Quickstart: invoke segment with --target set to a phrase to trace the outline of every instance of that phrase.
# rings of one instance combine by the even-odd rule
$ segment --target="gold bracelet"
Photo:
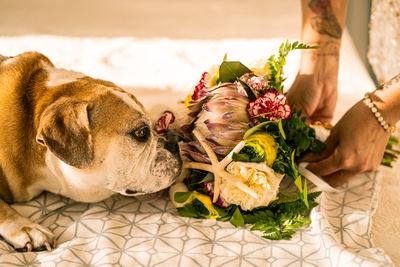
[[[377,120],[386,132],[391,133],[393,133],[396,129],[396,127],[391,125],[386,122],[381,114],[378,110],[376,106],[370,96],[370,94],[368,91],[365,95],[364,100],[363,102],[368,106],[374,115]]]

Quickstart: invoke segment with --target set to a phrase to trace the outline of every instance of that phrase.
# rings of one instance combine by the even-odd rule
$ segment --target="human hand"
[[[325,143],[327,147],[325,151],[321,154],[308,154],[303,157],[301,161],[312,162],[308,165],[307,169],[324,178],[331,186],[340,186],[356,175],[363,172],[375,170],[380,165],[390,134],[384,131],[367,106],[361,100],[351,108],[334,127]]]
[[[320,58],[310,60],[303,64],[293,84],[288,92],[288,99],[290,103],[295,104],[297,110],[301,109],[309,122],[320,121],[326,123],[331,122],[337,101],[337,93],[338,59],[335,57],[318,57]],[[307,63],[307,67],[303,65]]]

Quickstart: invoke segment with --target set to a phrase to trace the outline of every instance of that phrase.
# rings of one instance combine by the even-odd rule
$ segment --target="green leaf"
[[[227,53],[225,53],[223,58],[223,62],[227,61]]]
[[[284,191],[280,191],[278,200],[276,200],[277,204],[287,203],[289,202],[293,202],[299,199],[299,198],[298,194],[294,194]]]
[[[253,127],[246,131],[243,137],[243,139],[246,139],[255,133],[259,131],[263,131],[269,124],[276,124],[276,122],[274,121],[265,121],[267,122],[263,122]]]
[[[393,146],[397,146],[399,143],[399,142],[398,138],[394,136],[390,136],[389,140],[386,146],[386,147],[381,163],[381,165],[386,166],[392,168],[392,163],[397,161],[399,156],[400,156],[400,151],[397,149],[393,148]]]
[[[177,209],[179,216],[185,217],[189,217],[198,218],[200,217],[196,210],[192,204],[188,204],[183,207],[177,208]]]
[[[200,214],[204,216],[206,216],[210,214],[210,213],[206,206],[199,200],[195,198],[195,199],[192,200],[192,204],[196,211]]]
[[[218,213],[220,217],[216,219],[219,221],[229,221],[231,218],[237,206],[235,205],[231,205],[226,208],[222,208],[214,204],[213,205],[213,206]]]
[[[239,153],[233,153],[232,158],[233,161],[248,162],[250,162],[250,159],[248,155],[247,154]]]
[[[272,240],[281,240],[282,238],[282,236],[280,232],[275,230],[276,231],[273,231],[265,233],[266,234],[261,237]]]
[[[213,181],[214,181],[214,174],[212,173],[207,173],[207,174],[199,183],[199,184],[202,183],[207,183]]]
[[[230,220],[228,221],[232,222],[230,223],[236,227],[236,228],[244,225],[244,220],[242,215],[238,207],[237,207],[234,212]]]
[[[282,119],[279,119],[278,124],[279,130],[284,140],[286,140],[286,136],[284,131],[283,128],[282,123]]]
[[[295,151],[297,150],[293,150],[291,156],[291,167],[294,177],[293,175],[293,179],[295,177],[297,178],[299,176],[298,171],[295,165],[295,159],[294,161]]]
[[[315,201],[316,198],[321,195],[322,191],[318,191],[310,193],[309,192],[308,197],[309,201],[313,201],[311,202]]]
[[[190,192],[176,192],[174,196],[174,198],[175,202],[179,203],[183,203],[191,196],[192,192],[188,191]]]
[[[322,142],[320,140],[316,139],[312,147],[311,146],[311,151],[315,153],[321,153],[326,149],[326,145]]]
[[[302,184],[302,180],[300,174],[295,180],[295,184],[297,188],[298,188],[301,193],[303,192]]]
[[[239,79],[241,76],[247,73],[251,73],[251,70],[244,65],[240,62],[236,61],[226,61],[221,64],[219,69],[220,77],[220,81],[224,83],[227,82],[232,83]]]
[[[305,178],[304,185],[303,193],[304,204],[305,204],[308,209],[309,207],[308,199],[307,186],[307,181]]]
[[[249,85],[243,81],[239,79],[238,80],[241,84],[245,90],[250,101],[252,101],[256,100],[257,97],[255,93]]]

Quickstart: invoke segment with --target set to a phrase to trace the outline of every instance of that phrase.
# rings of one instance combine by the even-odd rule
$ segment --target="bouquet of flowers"
[[[292,43],[286,42],[281,45],[277,54],[270,57],[262,69],[250,69],[239,62],[226,61],[226,55],[221,65],[204,74],[184,103],[183,112],[165,111],[156,124],[156,131],[165,137],[171,145],[177,144],[183,161],[183,170],[176,184],[170,188],[170,196],[177,209],[180,216],[228,221],[237,227],[247,224],[253,225],[251,230],[263,231],[263,237],[275,240],[291,238],[297,229],[309,224],[310,220],[306,217],[308,212],[317,205],[316,200],[320,192],[308,193],[306,181],[299,172],[295,162],[304,154],[310,152],[321,153],[326,146],[316,138],[315,130],[306,123],[306,118],[292,106],[287,101],[283,86],[283,69],[286,57],[290,51],[297,49],[312,49],[316,48],[297,42]],[[297,193],[291,193],[278,189],[285,174],[297,188]]]

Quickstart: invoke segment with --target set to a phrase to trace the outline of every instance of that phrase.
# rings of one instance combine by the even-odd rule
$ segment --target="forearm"
[[[400,74],[386,82],[379,88],[372,93],[371,97],[380,113],[381,113],[384,119],[391,125],[395,125],[400,119]]]
[[[320,61],[329,61],[330,68],[337,72],[339,64],[339,55],[341,42],[345,21],[347,5],[348,0],[301,0],[302,12],[302,31],[301,36],[302,42],[312,45],[319,46],[319,49],[302,51],[300,72],[303,74],[309,74],[314,73],[315,69],[321,67]]]

